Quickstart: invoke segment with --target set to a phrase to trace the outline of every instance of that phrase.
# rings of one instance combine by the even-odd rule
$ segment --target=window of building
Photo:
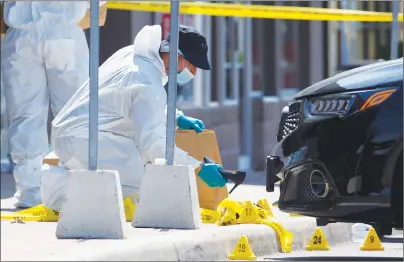
[[[242,85],[242,71],[244,67],[243,50],[244,50],[243,25],[243,18],[235,17],[212,17],[211,21],[212,43],[212,61],[214,69],[212,71],[210,99],[212,103],[236,103],[239,99],[239,92]]]
[[[348,64],[355,63],[372,62],[379,59],[390,60],[391,40],[391,23],[381,22],[353,22],[345,22],[347,49],[349,59]],[[392,12],[392,1],[346,1],[345,9],[369,11],[386,12]],[[403,56],[403,26],[401,22],[401,27],[399,30],[399,57]],[[339,57],[338,61],[341,65],[341,29],[338,28],[338,40]],[[338,2],[337,7],[341,8],[341,2]],[[403,3],[400,3],[400,11],[403,7]]]

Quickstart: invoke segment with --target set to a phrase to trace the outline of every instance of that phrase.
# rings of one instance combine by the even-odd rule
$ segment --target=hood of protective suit
[[[166,136],[166,105],[167,95],[161,83],[165,70],[164,64],[159,55],[159,51],[161,39],[161,26],[146,26],[139,32],[134,41],[134,45],[122,48],[115,53],[99,68],[98,133],[98,169],[118,170],[124,194],[136,193],[140,186],[146,162],[154,163],[156,159],[165,158]],[[69,169],[82,169],[88,167],[89,113],[89,82],[87,81],[75,94],[52,122],[52,144],[55,152],[63,166]],[[181,149],[175,147],[174,163],[180,165],[189,165],[196,169],[201,163]],[[182,113],[177,110],[177,116]]]
[[[151,63],[156,66],[156,67],[160,72],[162,77],[166,76],[164,62],[161,58],[159,53],[160,45],[162,37],[162,30],[160,25],[154,25],[152,26],[145,26],[137,35],[134,40],[133,49],[134,53],[133,60],[134,64],[137,65],[142,64],[145,60],[149,63]]]
[[[165,158],[166,134],[166,110],[167,96],[162,84],[162,78],[165,74],[164,63],[159,54],[161,39],[161,29],[159,25],[143,27],[137,35],[133,45],[122,48],[115,53],[99,68],[98,132],[98,159],[104,169],[118,170],[121,176],[121,182],[123,186],[135,187],[139,185],[145,160],[154,163],[155,159]],[[87,81],[73,96],[52,122],[52,143],[55,153],[68,169],[86,168],[88,164],[89,112],[89,81]],[[175,163],[181,165],[190,165],[195,168],[201,163],[177,147],[175,153]],[[183,113],[177,110],[177,117]],[[134,176],[134,170],[138,175]]]

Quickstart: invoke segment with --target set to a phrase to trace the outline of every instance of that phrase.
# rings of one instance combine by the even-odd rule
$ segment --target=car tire
[[[395,166],[393,179],[392,183],[391,202],[391,208],[393,213],[394,225],[395,228],[403,228],[403,153],[402,151]]]
[[[328,219],[324,218],[317,218],[316,221],[317,226],[326,226],[328,225],[330,221]]]

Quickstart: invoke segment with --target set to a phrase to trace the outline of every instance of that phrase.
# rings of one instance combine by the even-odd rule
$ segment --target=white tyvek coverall
[[[134,41],[134,45],[120,49],[99,68],[99,132],[98,155],[98,169],[118,170],[124,197],[137,195],[144,172],[144,165],[148,162],[154,163],[156,158],[164,158],[166,142],[166,104],[167,96],[162,84],[162,77],[166,75],[163,61],[159,55],[159,50],[162,34],[160,25],[146,26],[139,32]],[[59,157],[61,165],[69,169],[88,169],[89,88],[88,81],[78,91],[52,122],[52,143],[55,154]],[[64,195],[64,188],[67,182],[67,172],[62,171],[48,175],[46,171],[42,175],[41,187],[43,204],[50,208],[59,209]],[[177,164],[190,165],[195,168],[201,163],[181,150],[175,147],[175,157],[174,162]],[[177,117],[183,112],[177,111]]]
[[[53,114],[56,115],[75,92],[85,81],[88,77],[89,65],[89,54],[87,42],[83,31],[78,25],[79,21],[83,18],[89,5],[88,1],[6,1],[4,8],[4,20],[9,27],[2,45],[2,69],[7,107],[10,121],[9,133],[12,159],[16,164],[14,171],[14,177],[16,182],[15,207],[30,207],[40,203],[40,171],[43,157],[48,150],[47,121],[48,117],[49,97]]]

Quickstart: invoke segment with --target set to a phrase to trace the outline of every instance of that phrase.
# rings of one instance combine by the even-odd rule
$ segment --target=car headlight
[[[331,96],[314,98],[309,100],[310,106],[310,113],[315,115],[318,114],[339,114],[344,115],[349,112],[350,109],[355,100],[355,96],[351,95],[349,96]]]
[[[371,107],[378,105],[382,103],[392,95],[397,89],[391,89],[375,90],[359,92],[354,94],[339,94],[322,96],[309,99],[310,111],[311,115],[319,115],[332,114],[341,116],[345,116],[346,114],[364,110]]]

